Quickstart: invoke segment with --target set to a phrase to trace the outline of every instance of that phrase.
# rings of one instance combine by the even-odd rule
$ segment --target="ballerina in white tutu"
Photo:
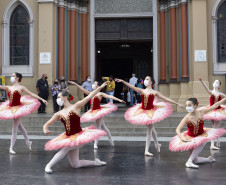
[[[209,108],[211,106],[215,103],[219,101],[223,98],[226,98],[226,95],[220,92],[219,90],[221,86],[221,82],[219,80],[215,80],[213,84],[213,89],[212,91],[206,86],[201,78],[199,78],[199,79],[207,92],[210,96],[209,100],[211,104],[200,108],[198,109],[201,110],[205,108]],[[226,119],[226,106],[224,105],[222,105],[211,111],[206,113],[203,118],[206,120],[211,120],[213,128],[218,128],[221,120],[222,120]],[[211,141],[211,144],[210,149],[215,150],[219,150],[220,146],[220,141],[218,137],[217,141],[216,146],[214,144],[214,140]]]
[[[19,84],[20,83],[22,79],[22,75],[20,73],[14,72],[16,73],[13,73],[10,80],[13,85],[11,86],[4,86],[0,85],[0,89],[2,89],[8,91],[7,95],[8,95],[9,100],[6,101],[0,104],[0,119],[13,119],[12,135],[11,140],[9,151],[10,154],[16,154],[16,153],[13,149],[14,145],[16,141],[18,128],[19,128],[23,135],[25,139],[27,147],[31,152],[31,146],[32,142],[31,141],[30,142],[28,137],[27,132],[22,123],[21,118],[22,117],[30,114],[39,108],[40,104],[41,103],[37,100],[40,100],[47,105],[47,101],[43,99],[37,95],[31,92],[25,87]],[[20,95],[24,92],[28,94],[29,95],[22,96]]]
[[[83,160],[79,160],[79,149],[86,144],[91,142],[107,134],[103,130],[95,129],[95,127],[91,126],[87,128],[82,129],[80,125],[80,112],[82,107],[103,88],[108,84],[106,82],[95,90],[82,100],[74,104],[70,104],[69,100],[69,94],[67,90],[63,91],[58,94],[57,102],[59,106],[65,106],[62,110],[54,114],[54,115],[43,127],[43,131],[45,134],[49,134],[52,132],[48,130],[48,127],[59,119],[63,122],[66,131],[55,138],[46,143],[45,148],[47,150],[56,150],[61,148],[61,150],[54,156],[50,162],[46,165],[45,170],[46,173],[51,173],[53,172],[51,168],[52,166],[64,158],[67,153],[69,161],[73,168],[77,168],[91,166],[99,166],[106,165],[106,162],[103,162],[98,159],[94,161]]]
[[[160,122],[162,120],[168,117],[172,112],[172,108],[170,104],[166,103],[167,102],[169,102],[183,108],[183,106],[176,102],[164,96],[160,93],[159,92],[154,90],[153,88],[155,83],[154,79],[149,76],[148,75],[145,79],[144,84],[146,87],[146,89],[143,89],[135,87],[123,80],[119,79],[115,79],[116,82],[121,82],[138,93],[141,94],[142,104],[138,104],[127,110],[125,114],[125,119],[131,123],[131,124],[138,125],[146,125],[147,127],[147,133],[145,151],[144,155],[149,156],[153,156],[153,154],[149,152],[149,149],[151,136],[154,136],[153,137],[157,151],[160,152],[160,150],[161,144],[158,143],[157,134],[154,127],[154,123]],[[156,96],[162,99],[166,102],[159,102],[155,99],[155,95]]]
[[[226,130],[222,128],[218,129],[212,128],[204,128],[204,120],[203,118],[206,113],[215,109],[223,103],[226,102],[226,98],[225,98],[217,103],[207,108],[203,108],[202,110],[197,110],[198,102],[196,98],[189,98],[186,103],[186,109],[189,113],[183,118],[181,122],[178,126],[176,130],[177,135],[172,138],[169,144],[169,149],[172,151],[183,151],[190,150],[190,154],[191,154],[188,160],[185,165],[189,168],[198,168],[200,167],[196,164],[211,162],[217,161],[215,159],[210,156],[207,158],[202,157],[198,157],[198,155],[203,149],[206,143],[207,142],[211,140],[216,139],[223,135],[226,131]],[[182,128],[186,125],[188,129],[189,130],[182,133],[181,132]]]
[[[101,129],[101,128],[106,132],[109,139],[110,144],[113,146],[114,146],[114,142],[112,138],[111,134],[109,130],[105,124],[103,117],[112,112],[117,110],[117,105],[116,107],[113,103],[103,104],[105,105],[100,105],[102,98],[112,99],[116,101],[118,101],[122,103],[126,103],[124,101],[117,98],[113,96],[111,96],[101,92],[100,92],[94,96],[91,100],[91,109],[84,114],[83,115],[81,118],[81,122],[87,122],[96,121],[96,127],[97,129]],[[86,90],[81,86],[74,82],[70,81],[69,83],[74,85],[84,92],[85,94],[89,95],[90,93],[90,92]],[[94,90],[100,86],[101,84],[96,81],[95,81],[92,86],[93,91]],[[98,140],[95,140],[94,144],[94,148],[96,149],[98,148],[97,143],[98,145]]]

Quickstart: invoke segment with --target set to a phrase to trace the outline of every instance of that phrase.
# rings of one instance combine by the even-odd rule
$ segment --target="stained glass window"
[[[218,10],[217,17],[218,17],[217,26],[218,34],[217,32],[218,54],[218,62],[225,62],[226,64],[226,1],[224,1],[221,5]]]
[[[12,13],[10,20],[10,65],[29,65],[29,16],[26,10],[22,5],[18,5],[14,10]]]

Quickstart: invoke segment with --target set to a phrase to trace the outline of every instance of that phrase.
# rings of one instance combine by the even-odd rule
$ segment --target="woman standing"
[[[31,146],[32,142],[31,141],[30,142],[28,137],[27,132],[22,123],[21,118],[22,117],[31,113],[39,108],[40,104],[39,100],[46,104],[47,106],[47,101],[43,99],[35,94],[29,91],[26,87],[22,86],[19,84],[22,80],[22,76],[20,73],[14,72],[16,73],[13,73],[10,79],[12,86],[4,86],[0,85],[0,88],[9,92],[7,94],[9,99],[5,102],[0,104],[0,119],[13,119],[13,123],[11,141],[9,152],[11,154],[16,154],[16,153],[13,149],[14,145],[16,141],[18,128],[19,128],[23,135],[25,139],[27,147],[31,152]],[[21,96],[23,92],[29,94],[25,96]]]
[[[131,123],[131,124],[138,125],[146,125],[147,127],[147,133],[145,151],[144,155],[149,156],[153,156],[153,154],[149,152],[150,141],[152,134],[155,143],[155,147],[159,153],[160,151],[161,144],[158,143],[157,134],[154,127],[154,123],[158,122],[168,117],[172,112],[172,108],[170,104],[163,102],[159,102],[156,100],[154,100],[156,96],[164,100],[165,101],[172,103],[179,106],[183,109],[183,106],[172,100],[168,98],[167,98],[157,91],[156,92],[153,88],[155,83],[154,79],[149,76],[148,75],[145,79],[144,84],[146,87],[146,89],[143,89],[135,87],[131,85],[123,80],[119,79],[114,79],[118,82],[121,82],[138,93],[141,94],[142,104],[138,104],[128,109],[125,114],[125,119]]]
[[[199,79],[207,92],[210,96],[209,101],[210,101],[210,105],[199,108],[199,110],[206,109],[204,108],[208,108],[211,106],[215,103],[219,101],[223,98],[226,98],[226,95],[220,92],[219,90],[221,86],[221,82],[219,80],[215,80],[213,84],[213,90],[211,91],[204,83],[200,77]],[[213,128],[218,128],[221,120],[222,120],[226,119],[226,106],[222,105],[223,106],[219,106],[215,109],[211,111],[206,113],[203,118],[206,120],[211,120]],[[210,149],[215,150],[219,150],[220,144],[220,142],[218,138],[217,140],[217,146],[214,145],[214,140],[211,141],[211,144]]]
[[[52,166],[64,158],[67,153],[69,161],[73,168],[78,168],[88,166],[97,166],[106,165],[106,162],[103,162],[98,159],[94,161],[83,160],[79,160],[79,150],[82,146],[95,140],[102,136],[107,135],[104,131],[96,129],[92,126],[82,129],[80,125],[80,112],[82,107],[104,87],[108,84],[104,83],[101,87],[98,88],[87,96],[87,97],[80,101],[74,104],[72,104],[68,101],[69,95],[68,91],[63,91],[58,94],[57,102],[59,106],[65,105],[63,109],[55,114],[49,121],[45,123],[43,127],[43,133],[48,134],[52,133],[48,129],[49,126],[54,123],[55,123],[59,118],[64,125],[65,129],[65,133],[60,134],[60,135],[46,143],[45,148],[47,150],[56,150],[61,148],[61,150],[54,156],[50,162],[46,165],[45,170],[46,173],[51,173],[53,172],[51,168]]]
[[[87,112],[81,117],[81,122],[85,122],[96,121],[96,127],[97,129],[101,129],[102,128],[107,134],[111,145],[114,146],[114,142],[112,138],[111,134],[109,130],[105,124],[103,117],[112,112],[117,110],[117,106],[116,106],[112,103],[105,104],[100,106],[100,101],[101,103],[102,98],[112,99],[113,100],[118,101],[122,103],[126,103],[124,101],[117,98],[113,96],[105,94],[106,93],[98,92],[91,100],[91,109]],[[91,93],[82,87],[75,83],[70,81],[69,83],[74,85],[84,92],[87,96],[88,95]],[[92,86],[93,91],[94,90],[100,87],[100,85],[96,80]],[[98,148],[97,143],[98,145],[98,140],[95,140],[94,144],[94,148],[96,149]]]
[[[190,156],[188,160],[185,165],[186,167],[191,168],[198,168],[200,167],[196,164],[212,162],[216,161],[211,155],[207,158],[202,157],[198,157],[199,154],[203,149],[206,143],[207,142],[211,140],[219,138],[219,137],[225,133],[226,133],[226,130],[222,128],[221,129],[207,128],[203,128],[204,126],[204,120],[203,118],[206,113],[215,109],[219,106],[226,101],[226,98],[222,100],[208,108],[204,108],[201,110],[197,110],[198,102],[196,98],[189,98],[186,103],[186,109],[189,113],[183,118],[181,122],[178,126],[176,130],[177,135],[172,138],[169,145],[169,149],[172,151],[183,151],[190,150]],[[188,131],[181,133],[181,129],[186,125],[187,125]]]

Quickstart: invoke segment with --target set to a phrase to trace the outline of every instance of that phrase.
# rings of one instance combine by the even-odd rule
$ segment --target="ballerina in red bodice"
[[[172,109],[171,105],[165,102],[159,102],[155,99],[155,95],[156,96],[166,101],[172,103],[179,106],[183,109],[183,106],[176,102],[168,98],[167,98],[157,91],[156,92],[153,88],[155,83],[154,79],[149,76],[148,75],[145,79],[144,84],[146,87],[146,89],[143,89],[135,87],[131,85],[123,80],[119,79],[115,79],[115,81],[124,83],[127,86],[140,94],[141,94],[142,104],[138,104],[127,110],[125,114],[125,119],[131,123],[131,124],[138,125],[146,125],[147,127],[147,135],[146,140],[145,153],[143,153],[147,156],[153,156],[153,154],[148,151],[149,149],[151,136],[154,136],[153,137],[157,151],[160,152],[160,147],[162,146],[158,143],[157,134],[154,127],[154,123],[160,122],[162,120],[166,118],[172,113]]]
[[[214,162],[216,160],[210,156],[207,158],[202,157],[198,157],[198,155],[203,149],[206,143],[207,142],[211,140],[219,138],[219,137],[225,133],[226,133],[226,130],[222,128],[221,129],[209,128],[204,128],[204,115],[208,112],[213,110],[220,106],[220,105],[226,101],[226,98],[207,108],[203,108],[202,110],[197,110],[198,102],[196,98],[189,98],[186,103],[186,109],[189,113],[184,117],[179,125],[176,130],[177,135],[172,138],[169,145],[169,149],[172,151],[183,151],[190,150],[190,154],[191,154],[188,160],[185,165],[189,168],[200,168],[197,164],[210,162]],[[181,133],[182,128],[186,125],[187,125],[188,131]]]
[[[210,107],[211,106],[215,103],[226,97],[226,95],[220,92],[219,90],[221,86],[221,84],[220,80],[215,80],[213,84],[213,90],[211,91],[205,84],[201,78],[199,78],[199,79],[207,92],[210,96],[209,101],[210,101],[210,105],[209,105],[199,108],[199,110]],[[204,115],[204,119],[207,120],[211,120],[213,128],[218,128],[221,120],[222,120],[226,119],[226,107],[225,105],[221,105],[215,109],[209,112],[208,112]],[[214,145],[214,140],[211,141],[211,144],[210,149],[215,150],[219,150],[220,146],[220,141],[221,140],[217,139],[217,146]]]
[[[65,106],[62,110],[56,113],[43,127],[43,131],[46,135],[52,133],[48,129],[48,127],[59,119],[64,125],[65,129],[65,133],[60,134],[60,135],[46,143],[45,148],[47,150],[55,150],[60,149],[60,150],[45,167],[45,173],[52,173],[51,167],[58,162],[64,158],[66,154],[68,154],[69,162],[73,168],[78,168],[88,166],[99,166],[106,165],[106,162],[103,162],[98,159],[94,161],[83,160],[79,160],[79,150],[83,145],[91,142],[107,134],[103,130],[95,129],[95,127],[91,126],[87,128],[82,129],[80,125],[80,112],[82,107],[93,97],[104,87],[107,85],[107,81],[101,86],[99,87],[82,100],[74,104],[70,104],[69,100],[69,94],[67,91],[63,91],[58,94],[57,102],[59,106]]]
[[[105,105],[100,105],[102,98],[112,99],[116,101],[118,101],[122,103],[126,103],[124,101],[117,98],[113,96],[111,96],[101,92],[100,91],[97,95],[92,98],[90,102],[91,104],[91,109],[87,112],[81,117],[81,122],[87,122],[96,121],[96,128],[99,129],[103,128],[102,129],[107,132],[107,135],[109,139],[110,144],[113,146],[114,146],[114,142],[112,138],[111,134],[109,130],[105,124],[103,117],[112,112],[117,110],[117,105],[116,107],[113,103],[103,104]],[[90,92],[86,90],[81,86],[77,84],[74,82],[70,81],[69,83],[75,85],[86,94],[89,95],[90,93]],[[93,91],[94,90],[100,86],[101,84],[96,81],[95,81],[92,86]],[[97,143],[98,145],[98,140],[95,140],[94,144],[94,148],[96,149],[98,148]]]
[[[38,100],[44,101],[42,102],[46,104],[47,104],[47,101],[41,98],[35,94],[31,92],[25,87],[20,85],[19,83],[20,83],[22,79],[22,75],[20,73],[14,72],[16,73],[13,73],[10,80],[13,85],[11,86],[4,86],[0,85],[0,89],[7,90],[8,100],[0,104],[0,119],[13,119],[12,135],[11,140],[10,148],[9,150],[10,154],[16,154],[16,153],[13,149],[16,140],[18,128],[19,128],[23,135],[25,139],[28,148],[31,152],[31,145],[32,143],[28,138],[27,132],[22,123],[21,118],[22,117],[31,113],[39,108],[40,104]],[[21,96],[23,92],[27,93],[29,95]]]

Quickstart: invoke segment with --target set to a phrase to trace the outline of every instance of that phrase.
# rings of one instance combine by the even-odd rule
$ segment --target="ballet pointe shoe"
[[[219,148],[220,148],[220,140],[217,140],[216,146]]]
[[[94,149],[98,149],[98,146],[94,144]]]
[[[51,168],[47,165],[46,164],[45,171],[47,174],[52,174],[53,173],[53,169],[52,171]]]
[[[96,166],[105,166],[106,164],[107,163],[103,161],[99,161],[101,160],[97,158],[95,160]]]
[[[11,148],[10,147],[9,152],[10,154],[15,155],[16,155],[16,152]]]
[[[216,162],[216,160],[211,156],[208,157],[210,164],[212,162]]]
[[[211,144],[210,149],[213,150],[218,150],[221,149],[215,146],[213,145],[215,144]]]
[[[187,168],[193,168],[198,169],[199,167],[199,166],[194,164],[191,160],[188,160],[185,165]]]
[[[111,137],[111,139],[109,139],[109,141],[112,147],[113,145],[114,147],[114,141]]]
[[[161,143],[160,145],[159,143],[155,145],[157,152],[160,153]]]
[[[147,151],[145,151],[144,155],[147,156],[151,156],[149,157],[153,156],[153,154]]]
[[[30,152],[32,151],[31,144],[32,146],[32,141],[29,141],[25,144],[27,144],[27,147]]]

